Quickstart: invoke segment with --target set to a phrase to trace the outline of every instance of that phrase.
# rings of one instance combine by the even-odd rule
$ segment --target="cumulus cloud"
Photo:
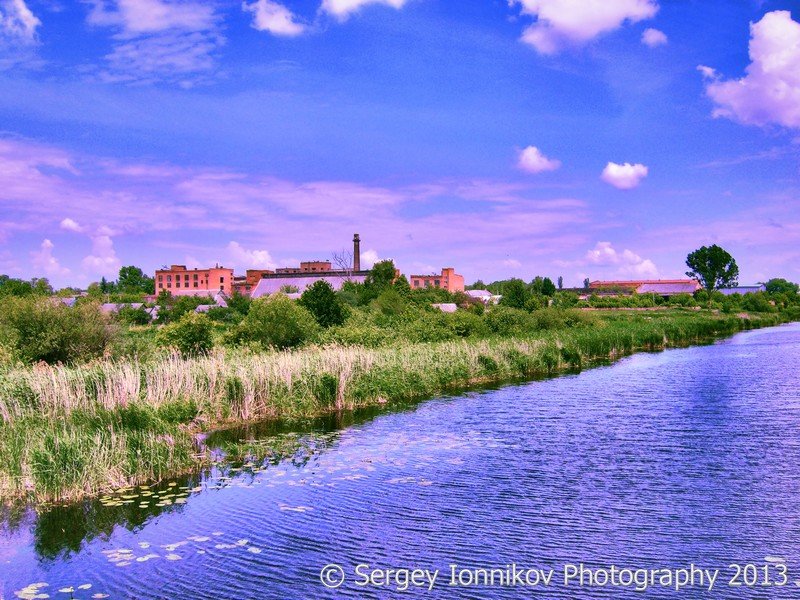
[[[648,28],[643,33],[641,39],[642,43],[651,48],[668,44],[668,36],[663,32],[653,28]]]
[[[65,230],[73,232],[79,233],[84,231],[83,227],[81,227],[79,223],[74,220],[70,218],[64,218],[60,223],[60,227]]]
[[[306,26],[286,7],[271,0],[258,0],[251,4],[243,3],[243,10],[253,14],[252,27],[260,31],[266,31],[278,36],[291,37],[300,35],[306,31]]]
[[[121,264],[116,254],[113,244],[113,239],[108,235],[100,234],[92,237],[92,253],[83,259],[82,264],[84,270],[91,274],[109,277],[116,277],[119,271]]]
[[[224,38],[218,31],[218,18],[212,5],[190,0],[167,2],[160,0],[90,0],[92,7],[87,20],[92,25],[116,29],[112,51],[105,57],[109,67],[100,73],[101,80],[116,82],[147,82],[164,80],[177,82],[187,87],[202,74],[212,71],[215,65],[214,52],[225,42]]]
[[[267,250],[247,249],[237,242],[231,241],[227,247],[228,255],[235,266],[241,269],[255,268],[266,269],[276,269],[276,264]]]
[[[557,160],[548,158],[535,146],[528,146],[519,153],[518,162],[518,167],[523,170],[532,173],[537,173],[556,170],[561,166],[561,162]]]
[[[617,268],[617,274],[638,277],[658,277],[658,269],[650,259],[645,259],[630,250],[626,249],[622,252],[618,252],[613,246],[611,242],[598,242],[593,249],[586,252],[585,262],[591,265],[605,267],[612,266]]]
[[[322,0],[321,10],[330,14],[341,20],[345,19],[352,13],[357,11],[363,6],[373,4],[387,5],[397,9],[402,8],[409,0]]]
[[[41,25],[41,21],[36,17],[26,4],[24,0],[2,0],[0,3],[0,38],[4,38],[9,41],[14,41],[26,43],[34,42],[36,38],[36,29]]]
[[[521,268],[522,264],[519,260],[513,259],[506,259],[502,261],[503,266],[516,269],[517,268]]]
[[[370,269],[373,265],[381,260],[377,252],[373,248],[361,253],[361,265],[362,269]]]
[[[31,253],[32,261],[34,268],[38,270],[42,274],[49,276],[67,275],[70,272],[68,268],[62,267],[57,259],[53,255],[54,244],[48,239],[44,239],[38,251]]]
[[[566,47],[582,45],[603,34],[618,29],[627,21],[633,23],[652,18],[659,9],[656,0],[510,0],[511,4],[520,6],[523,14],[535,17],[536,21],[525,30],[522,37],[523,41],[533,46],[542,54],[555,54]]]
[[[607,183],[619,189],[627,190],[632,189],[638,186],[642,179],[648,175],[648,167],[640,163],[632,164],[628,163],[620,164],[609,162],[604,169],[601,175],[601,179]]]
[[[790,11],[774,11],[767,13],[758,23],[751,23],[750,32],[749,55],[752,62],[746,67],[746,76],[740,79],[724,80],[711,68],[700,64],[698,68],[707,80],[706,93],[717,105],[712,114],[716,117],[725,117],[744,124],[759,125],[776,124],[791,128],[800,128],[800,24],[792,19]]]

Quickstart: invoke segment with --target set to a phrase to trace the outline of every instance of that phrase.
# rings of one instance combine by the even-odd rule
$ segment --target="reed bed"
[[[688,344],[748,328],[779,323],[780,315],[760,315],[752,319],[687,311],[660,315],[611,314],[590,326],[534,332],[518,337],[400,345],[370,349],[358,346],[311,347],[295,351],[252,353],[239,350],[216,351],[194,359],[170,355],[146,362],[104,360],[81,366],[44,366],[13,369],[0,373],[0,451],[4,459],[0,467],[0,498],[7,500],[59,501],[75,499],[111,487],[155,480],[199,466],[206,458],[195,450],[194,433],[230,424],[277,418],[304,417],[396,400],[429,397],[442,392],[481,383],[546,375],[587,366],[598,360],[610,360],[642,349],[652,350]]]

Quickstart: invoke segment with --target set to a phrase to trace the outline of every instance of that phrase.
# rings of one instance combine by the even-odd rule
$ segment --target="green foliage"
[[[716,245],[704,246],[687,255],[686,264],[690,270],[686,272],[687,276],[698,280],[706,290],[710,292],[721,287],[733,287],[737,284],[739,272],[736,262],[730,254],[722,248]]]
[[[249,311],[252,300],[249,296],[246,296],[235,290],[234,293],[228,298],[226,302],[229,308],[243,315],[247,315]]]
[[[501,336],[523,336],[527,334],[534,328],[530,313],[514,308],[503,306],[497,306],[489,310],[485,318],[487,325],[492,332]]]
[[[767,292],[775,294],[797,294],[800,289],[800,286],[785,279],[779,278],[773,278],[766,282],[765,286]]]
[[[365,280],[364,284],[360,286],[359,303],[365,305],[372,301],[388,289],[392,287],[396,276],[396,269],[392,260],[384,260],[376,263],[370,271]]]
[[[672,296],[668,298],[668,304],[674,306],[680,306],[687,307],[695,305],[695,299],[691,294],[687,293],[681,293]]]
[[[214,304],[214,300],[209,296],[173,296],[167,292],[163,292],[158,295],[157,301],[159,308],[157,323],[172,323],[178,321],[186,314],[193,313],[198,306]]]
[[[313,316],[319,325],[325,328],[343,324],[347,317],[347,311],[346,307],[334,291],[331,285],[326,281],[322,280],[318,280],[305,290],[299,300],[299,304],[308,310]]]
[[[519,309],[524,309],[530,296],[528,288],[522,280],[518,279],[512,279],[503,283],[501,294],[502,294],[501,305],[508,307]]]
[[[762,292],[757,293],[752,293],[744,294],[740,304],[741,308],[747,311],[764,313],[775,312],[778,310],[770,301],[768,295]]]
[[[564,291],[557,291],[553,297],[553,306],[559,308],[570,308],[575,307],[578,303],[579,299],[578,295],[572,292]]]
[[[273,347],[280,349],[296,347],[315,339],[319,332],[319,326],[311,313],[305,308],[282,294],[275,294],[269,297],[253,300],[248,314],[235,331],[234,340],[242,342],[255,342],[267,347]]]
[[[548,306],[549,301],[548,297],[537,293],[530,295],[525,303],[524,309],[531,312],[545,308]]]
[[[405,313],[408,309],[409,305],[405,298],[396,290],[392,288],[387,288],[373,301],[373,306],[377,312],[384,316],[391,317],[399,316]]]
[[[151,319],[144,307],[134,308],[130,306],[122,306],[117,313],[117,318],[123,323],[130,325],[146,325],[150,323]]]
[[[193,356],[207,353],[213,346],[213,325],[210,319],[204,314],[190,312],[182,315],[179,319],[164,326],[157,334],[157,343],[163,347],[177,349],[183,356]]]
[[[531,283],[530,288],[532,293],[545,296],[553,296],[556,291],[556,287],[550,278],[537,276]]]
[[[0,300],[0,341],[17,359],[30,363],[42,361],[52,364],[59,363],[74,363],[89,360],[103,355],[117,335],[117,331],[110,319],[102,312],[97,304],[86,303],[70,308],[49,298],[41,298],[36,296],[22,297],[9,296]]]
[[[484,337],[490,333],[489,328],[484,319],[472,312],[463,310],[459,310],[454,313],[446,315],[446,319],[448,326],[455,335],[459,337]]]
[[[145,274],[140,267],[132,266],[121,266],[116,285],[117,290],[124,293],[136,293],[153,294],[155,291],[155,283],[153,278]]]
[[[35,278],[29,281],[13,278],[6,275],[0,275],[0,298],[10,296],[22,297],[27,296],[45,296],[53,294],[52,288],[46,278]]]

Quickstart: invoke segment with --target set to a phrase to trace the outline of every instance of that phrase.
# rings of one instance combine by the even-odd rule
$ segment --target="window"
[[[194,283],[194,287],[196,288],[198,287],[198,283],[196,280]]]
[[[159,288],[163,288],[163,283],[161,283],[159,282],[158,286]]]
[[[172,286],[172,284],[168,282],[167,285],[168,288],[171,288]]]
[[[198,274],[194,274],[193,277],[194,280],[198,280]]]
[[[434,280],[434,284],[436,287],[440,287],[440,283],[441,283],[439,279],[435,279],[437,280]]]
[[[189,280],[189,276],[187,273],[184,278],[187,282]]]
[[[162,275],[158,275],[158,280],[160,283],[163,279],[163,276]]]
[[[181,284],[179,280],[177,280],[176,283],[176,288],[182,287],[181,286]]]
[[[224,282],[224,276],[220,276],[220,283],[223,284]]]
[[[170,282],[172,281],[172,277],[171,275],[167,275],[167,281]]]

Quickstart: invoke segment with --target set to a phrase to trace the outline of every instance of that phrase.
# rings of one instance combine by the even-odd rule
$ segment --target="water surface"
[[[677,568],[691,565],[724,569],[711,594],[696,588],[649,587],[647,597],[794,597],[800,590],[800,466],[800,326],[796,324],[743,333],[713,345],[631,356],[613,365],[558,378],[437,399],[413,406],[322,419],[298,431],[272,425],[233,434],[277,447],[286,458],[214,468],[150,488],[128,489],[105,499],[55,509],[37,516],[32,512],[6,515],[0,534],[0,599],[47,594],[52,598],[211,598],[466,597],[623,597],[636,595],[630,588],[562,586],[564,565],[582,563],[588,567]],[[501,568],[511,564],[556,571],[550,587],[449,587],[450,568]],[[359,588],[354,566],[363,563],[372,567],[441,569],[436,586],[399,592],[400,583]],[[774,581],[778,564],[784,564],[790,578],[786,587],[727,588],[733,562],[764,566]],[[331,562],[343,566],[347,581],[330,591],[320,583],[320,569]],[[224,443],[224,434],[208,438],[212,447]]]

